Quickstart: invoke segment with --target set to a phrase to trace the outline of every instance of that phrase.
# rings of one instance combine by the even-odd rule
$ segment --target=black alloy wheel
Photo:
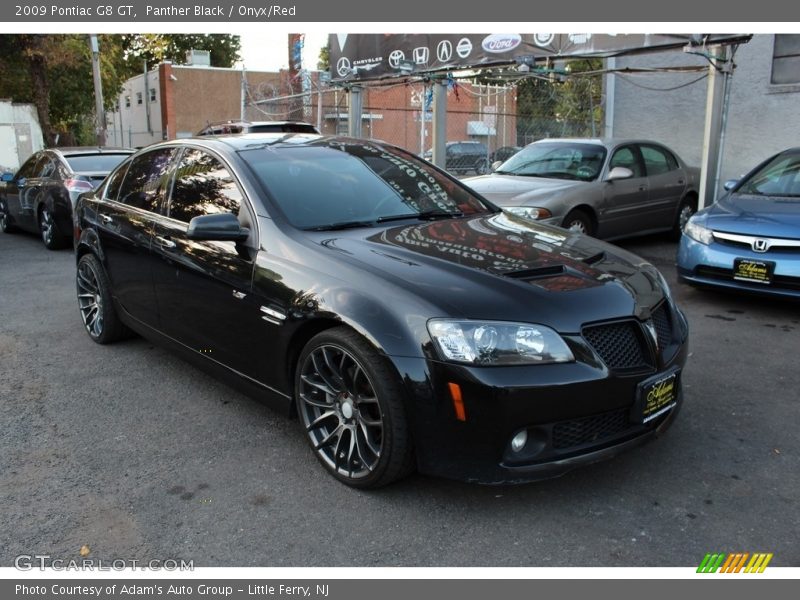
[[[11,217],[8,213],[8,209],[6,204],[4,200],[0,200],[0,230],[4,233],[12,233],[16,231]]]
[[[78,261],[76,281],[78,303],[81,317],[88,334],[97,343],[104,344],[112,342],[123,337],[126,331],[125,326],[120,322],[115,310],[111,296],[109,281],[99,260],[93,254],[86,254]]]
[[[336,328],[319,333],[305,347],[299,358],[295,381],[297,411],[316,456],[329,472],[341,481],[354,487],[371,488],[383,486],[408,474],[413,468],[413,457],[399,384],[389,365],[367,341],[348,328]]]

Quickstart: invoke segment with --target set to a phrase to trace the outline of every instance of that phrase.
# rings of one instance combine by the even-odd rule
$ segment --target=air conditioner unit
[[[191,49],[186,52],[186,64],[190,66],[210,66],[210,51],[207,51]]]

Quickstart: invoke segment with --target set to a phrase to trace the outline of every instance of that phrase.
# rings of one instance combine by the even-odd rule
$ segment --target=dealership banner
[[[333,34],[329,36],[331,78],[335,81],[353,79],[362,80],[515,63],[533,64],[547,58],[605,57],[642,52],[688,47],[707,47],[711,45],[745,42],[751,37],[745,34],[606,34],[580,33],[560,34],[546,33],[489,33],[483,34]]]

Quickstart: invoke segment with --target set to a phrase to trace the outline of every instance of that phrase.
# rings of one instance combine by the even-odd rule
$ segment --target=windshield
[[[446,218],[494,211],[461,185],[449,179],[409,153],[368,142],[317,140],[303,145],[266,146],[241,151],[240,155],[251,168],[292,225],[302,229],[332,229],[338,226],[369,226],[385,221],[407,218]]]
[[[532,144],[524,148],[501,165],[496,171],[497,173],[524,176],[589,181],[597,179],[603,166],[606,154],[605,147],[595,144],[576,143],[566,142],[546,142]]]
[[[800,152],[790,154],[781,154],[770,161],[747,179],[736,191],[736,193],[770,196],[795,197],[800,196]]]
[[[109,172],[130,155],[130,153],[125,153],[115,154],[105,153],[103,154],[71,155],[64,158],[68,164],[73,172]]]

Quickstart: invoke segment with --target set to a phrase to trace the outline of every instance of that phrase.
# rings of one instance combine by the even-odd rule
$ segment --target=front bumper
[[[677,258],[677,271],[679,280],[692,285],[712,287],[742,292],[796,299],[800,298],[800,253],[787,251],[771,251],[764,253],[757,253],[745,247],[725,244],[716,241],[707,246],[683,235],[680,242]],[[772,261],[775,265],[772,283],[766,284],[737,280],[733,278],[734,259],[747,258],[755,260]]]
[[[686,360],[688,347],[685,329],[671,351],[669,358],[648,371],[620,374],[609,370],[601,363],[582,362],[518,367],[470,367],[422,359],[393,359],[404,376],[419,470],[428,474],[484,484],[513,484],[559,476],[574,468],[607,459],[658,436],[671,425],[683,401],[679,375],[677,381],[677,404],[672,409],[644,424],[637,418],[636,405],[640,384],[663,373],[680,371]],[[449,389],[449,383],[456,383],[462,392],[465,420],[458,420]],[[528,442],[521,452],[511,451],[510,440],[524,428],[528,433]]]

